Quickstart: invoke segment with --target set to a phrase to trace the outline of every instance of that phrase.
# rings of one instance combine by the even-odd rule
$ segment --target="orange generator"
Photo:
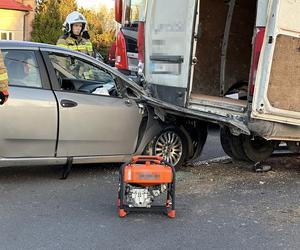
[[[137,212],[138,211],[159,211],[163,212],[171,218],[175,218],[175,170],[173,166],[164,161],[162,157],[154,156],[134,156],[129,164],[127,163],[121,166],[119,176],[119,185],[118,198],[119,216],[124,217],[131,211]],[[166,193],[166,201],[164,205],[153,205],[154,200],[163,193]]]

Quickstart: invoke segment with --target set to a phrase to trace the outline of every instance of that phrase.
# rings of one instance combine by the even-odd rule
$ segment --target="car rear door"
[[[300,125],[300,34],[300,0],[270,0],[268,19],[264,41],[256,77],[253,103],[251,116],[258,119],[274,121],[275,122],[281,122],[289,124]]]
[[[8,72],[9,82],[9,92],[10,96],[8,101],[0,109],[1,124],[0,125],[0,157],[8,158],[13,157],[54,157],[57,137],[57,105],[55,97],[52,91],[42,59],[38,49],[19,49],[1,48],[2,52]]]
[[[51,71],[51,78],[53,83],[55,94],[59,103],[59,136],[57,152],[57,156],[106,156],[129,155],[134,153],[137,143],[140,123],[143,115],[139,112],[139,107],[135,101],[106,93],[105,89],[99,88],[98,94],[88,92],[88,84],[92,82],[106,82],[115,84],[113,77],[108,71],[87,60],[84,56],[62,53],[62,51],[49,50],[45,50],[43,54],[48,66],[49,71]],[[77,80],[77,83],[83,85],[78,89],[68,89],[64,84],[66,78],[73,78],[73,81]]]
[[[194,31],[197,30],[197,21],[196,14],[199,13],[199,1],[195,0],[149,0],[146,5],[145,20],[145,76],[147,83],[151,86],[152,90],[153,96],[167,102],[181,106],[185,106],[189,90],[189,82],[192,78],[193,68],[193,57],[196,39],[196,35]]]

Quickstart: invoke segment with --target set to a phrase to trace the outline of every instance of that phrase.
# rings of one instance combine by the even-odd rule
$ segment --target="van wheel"
[[[233,159],[239,161],[248,161],[250,160],[247,156],[243,148],[243,144],[241,136],[235,136],[232,134],[230,132],[229,128],[225,127],[220,129],[220,138],[222,147],[225,153]]]
[[[171,126],[164,129],[160,134],[156,136],[151,144],[150,154],[155,155],[161,156],[169,163],[176,168],[180,167],[184,162],[187,156],[188,149],[187,140],[183,132],[179,129],[175,127]]]
[[[274,150],[275,146],[275,145],[272,141],[268,141],[261,137],[255,136],[256,137],[252,137],[245,135],[241,135],[242,141],[242,146],[245,153],[250,160],[254,162],[259,162],[266,159],[271,156]]]
[[[287,144],[289,150],[295,153],[300,153],[300,142],[290,141],[288,141]]]

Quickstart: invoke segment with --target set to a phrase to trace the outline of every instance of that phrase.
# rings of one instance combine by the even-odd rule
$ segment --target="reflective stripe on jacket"
[[[91,56],[94,56],[93,46],[90,40],[80,37],[77,39],[74,38],[69,35],[68,36],[64,35],[65,36],[60,37],[58,41],[57,40],[57,45],[63,47],[67,48],[72,50],[81,52]]]

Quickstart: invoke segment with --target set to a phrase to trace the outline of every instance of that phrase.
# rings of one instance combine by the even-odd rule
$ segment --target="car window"
[[[54,69],[62,90],[67,90],[71,91],[82,92],[90,94],[94,94],[112,96],[117,96],[115,80],[113,76],[109,73],[99,67],[97,67],[93,64],[72,56],[54,53],[50,53],[49,58]]]
[[[2,50],[3,55],[5,64],[8,72],[9,85],[14,86],[31,87],[42,88],[41,78],[35,54],[33,51],[9,50]]]

